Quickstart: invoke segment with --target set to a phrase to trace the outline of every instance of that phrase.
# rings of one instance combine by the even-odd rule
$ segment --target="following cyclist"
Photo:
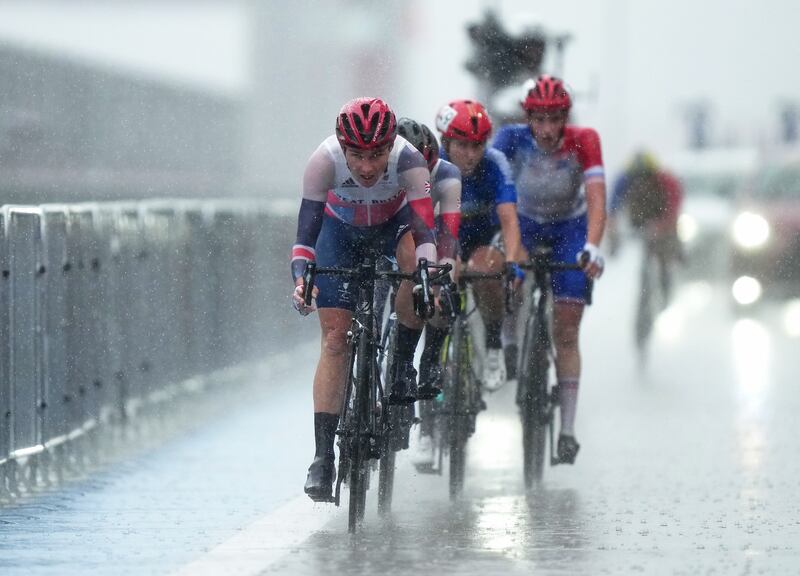
[[[418,149],[426,159],[431,175],[431,197],[434,208],[439,264],[450,263],[455,273],[459,246],[458,240],[461,215],[460,211],[462,190],[461,173],[457,166],[439,157],[439,144],[431,130],[425,125],[408,118],[401,118],[398,122],[398,133]],[[446,322],[438,314],[426,324],[425,344],[420,363],[420,387],[438,393],[441,389],[441,367],[439,363],[441,345],[447,330]],[[408,249],[408,242],[404,241],[399,249]]]
[[[462,181],[461,208],[461,222],[459,230],[460,258],[472,272],[496,273],[511,268],[519,278],[523,275],[516,264],[521,249],[519,224],[516,205],[517,199],[509,165],[504,155],[486,145],[492,130],[492,122],[484,106],[477,101],[461,99],[450,102],[440,109],[436,117],[436,126],[442,137],[441,156],[459,168]],[[473,288],[486,332],[486,353],[482,381],[483,387],[493,392],[504,384],[507,376],[502,348],[501,335],[505,309],[504,289],[501,282],[484,282],[476,284]],[[437,362],[446,331],[429,325],[423,357],[428,362]],[[496,236],[502,239],[504,251],[499,248]],[[422,365],[422,372],[430,375],[430,369]]]
[[[652,154],[641,150],[635,154],[625,171],[619,176],[614,185],[609,205],[608,237],[610,254],[614,255],[620,246],[620,214],[625,211],[631,226],[644,240],[648,254],[654,256],[658,264],[663,292],[668,299],[672,286],[670,270],[673,264],[682,258],[681,244],[677,232],[677,223],[683,198],[683,189],[679,180],[666,170],[660,167]]]
[[[346,381],[347,363],[347,338],[357,297],[357,284],[341,276],[320,276],[313,292],[314,299],[309,307],[304,304],[302,275],[307,262],[315,260],[319,266],[353,268],[368,254],[394,256],[398,241],[410,231],[416,249],[409,254],[397,254],[401,271],[414,272],[417,258],[436,259],[428,167],[423,156],[402,137],[396,137],[396,118],[390,107],[378,98],[358,98],[345,103],[337,116],[335,134],[323,141],[308,161],[304,172],[296,242],[293,248],[291,268],[295,286],[293,305],[304,316],[318,309],[322,335],[320,356],[313,384],[315,456],[308,473],[304,491],[315,501],[330,501],[335,474],[334,443]],[[411,362],[424,324],[413,313],[412,284],[405,280],[399,288],[396,304],[399,321],[396,354],[398,367],[389,401],[393,403],[413,402],[417,396],[416,372]]]
[[[462,184],[460,171],[455,165],[439,157],[439,144],[429,127],[408,118],[401,118],[398,122],[398,133],[418,149],[426,159],[431,175],[431,196],[434,208],[439,264],[450,263],[453,267],[453,277],[457,279],[456,262],[458,254],[458,241]],[[438,312],[426,323],[423,352],[421,357],[419,378],[420,388],[428,396],[436,397],[441,390],[442,370],[440,360],[442,343],[448,330],[448,323]],[[430,404],[420,404],[419,411],[421,421],[420,432],[420,442],[416,445],[417,451],[415,464],[420,472],[430,470],[433,454],[430,442],[434,424]],[[413,250],[413,244],[405,237],[399,249]]]
[[[553,312],[553,331],[556,354],[555,363],[558,383],[561,425],[558,443],[558,459],[566,463],[573,463],[579,449],[574,432],[574,424],[581,368],[579,345],[579,329],[589,290],[589,280],[599,277],[603,270],[603,260],[598,247],[602,239],[606,219],[604,170],[599,135],[592,129],[567,124],[572,101],[560,79],[544,75],[526,84],[526,95],[521,104],[527,115],[527,124],[505,125],[497,135],[492,145],[508,158],[516,185],[523,246],[528,251],[541,244],[550,245],[554,261],[574,262],[582,251],[588,256],[582,263],[583,271],[554,271],[551,276],[554,301]],[[516,322],[510,322],[505,332],[510,343],[514,340]]]

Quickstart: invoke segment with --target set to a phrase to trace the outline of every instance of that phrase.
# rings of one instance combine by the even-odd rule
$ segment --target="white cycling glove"
[[[604,269],[604,259],[598,247],[591,243],[587,242],[581,252],[576,255],[578,262],[581,263],[581,255],[584,253],[588,255],[588,264],[594,264],[599,268],[600,272],[597,277],[601,276]]]
[[[312,298],[311,304],[307,306],[304,301],[303,294],[303,285],[296,285],[292,298],[292,305],[302,316],[306,316],[317,310],[316,298]]]

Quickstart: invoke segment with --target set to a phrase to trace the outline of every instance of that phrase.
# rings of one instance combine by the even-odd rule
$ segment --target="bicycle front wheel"
[[[400,440],[398,436],[402,433],[399,414],[401,406],[387,405],[382,409],[378,497],[378,510],[380,515],[387,515],[391,509],[396,461],[396,449]],[[394,372],[394,353],[397,329],[396,318],[393,313],[390,317],[384,332],[382,344],[385,355],[382,365],[383,372],[384,396],[388,397],[392,387],[391,376]]]
[[[522,350],[521,366],[518,382],[517,401],[520,411],[522,427],[524,484],[527,490],[542,480],[546,453],[546,444],[549,416],[548,407],[547,378],[549,366],[546,326],[542,325],[534,314],[527,321]]]
[[[349,532],[354,533],[362,521],[364,516],[368,484],[370,447],[370,396],[372,392],[372,368],[374,364],[371,352],[371,346],[366,335],[362,334],[358,341],[356,363],[356,375],[354,383],[352,410],[353,420],[350,457],[349,500]]]
[[[640,276],[640,290],[637,307],[635,322],[635,338],[637,349],[641,355],[644,353],[648,343],[655,319],[656,313],[656,300],[654,292],[657,282],[655,277],[656,271],[656,260],[650,255],[649,250],[645,250],[643,258]]]
[[[475,418],[469,407],[469,392],[468,387],[471,383],[471,369],[469,361],[469,340],[464,323],[458,321],[453,325],[447,350],[446,373],[448,379],[445,400],[448,404],[449,476],[449,491],[451,500],[458,498],[463,491],[466,465],[466,444],[471,431],[470,424],[470,418]]]

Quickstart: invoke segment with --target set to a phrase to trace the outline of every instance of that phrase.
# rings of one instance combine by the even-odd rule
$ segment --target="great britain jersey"
[[[306,261],[315,259],[315,246],[322,224],[322,214],[355,227],[379,226],[410,207],[410,226],[417,248],[417,255],[425,257],[432,261],[436,260],[433,225],[433,210],[430,194],[430,178],[424,158],[413,146],[400,136],[396,138],[389,156],[387,168],[377,182],[368,188],[357,182],[347,165],[344,153],[335,136],[330,136],[318,147],[309,160],[303,177],[303,198],[298,218],[297,239],[292,251],[292,274],[295,279],[301,275]]]
[[[446,258],[455,259],[458,247],[457,242],[460,223],[461,209],[462,182],[460,170],[453,164],[446,160],[439,158],[431,171],[431,197],[434,209],[436,223],[437,245],[439,258]]]
[[[584,184],[595,181],[604,181],[604,170],[599,136],[594,129],[569,125],[565,127],[561,145],[554,152],[546,153],[539,149],[527,124],[505,125],[497,134],[491,146],[504,154],[510,164],[517,192],[517,210],[520,215],[542,223],[572,219],[585,213],[587,209]]]

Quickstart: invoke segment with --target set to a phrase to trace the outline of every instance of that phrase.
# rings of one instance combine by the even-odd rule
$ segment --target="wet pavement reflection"
[[[249,536],[241,547],[231,547],[204,574],[224,574],[225,554],[253,568],[245,574],[335,575],[454,574],[473,576],[532,574],[791,574],[800,573],[800,442],[796,431],[800,404],[798,336],[791,329],[797,303],[776,303],[742,316],[732,314],[721,286],[708,281],[682,284],[656,326],[647,365],[639,364],[631,343],[637,255],[632,251],[598,283],[594,307],[588,312],[583,336],[584,366],[576,431],[582,446],[575,466],[547,467],[543,484],[526,494],[522,480],[520,427],[511,384],[490,396],[469,444],[465,490],[458,502],[449,501],[447,475],[422,475],[415,470],[412,450],[399,454],[393,510],[385,519],[377,515],[377,474],[368,497],[367,514],[360,534],[348,535],[346,506],[328,515],[301,495],[306,466],[312,453],[309,387],[313,366],[288,364],[278,389],[262,387],[225,420],[135,462],[130,462],[80,485],[0,512],[0,572],[5,576],[53,574],[169,574],[190,561],[199,561],[238,535],[250,533],[254,519],[271,530]],[[290,509],[280,520],[270,520],[287,501]],[[280,540],[292,527],[302,538]],[[291,511],[300,509],[309,530]]]
[[[647,366],[638,366],[629,344],[631,289],[613,277],[598,290],[598,307],[589,314],[583,342],[586,350],[577,432],[583,447],[576,465],[547,468],[543,485],[526,494],[522,485],[520,429],[510,386],[490,397],[470,444],[465,494],[457,503],[448,503],[445,477],[417,475],[406,453],[399,460],[397,493],[390,519],[378,518],[373,499],[361,534],[348,536],[344,513],[270,569],[289,574],[313,574],[324,568],[343,574],[458,573],[468,575],[503,574],[699,574],[796,573],[800,568],[800,454],[793,421],[800,402],[795,338],[781,325],[786,313],[778,305],[750,319],[732,315],[717,287],[707,281],[683,285],[659,322]]]

